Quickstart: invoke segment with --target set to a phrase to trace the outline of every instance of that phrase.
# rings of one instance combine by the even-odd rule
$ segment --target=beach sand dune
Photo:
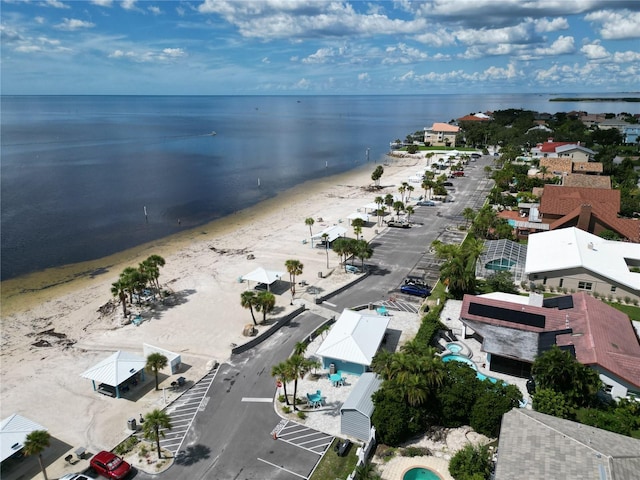
[[[296,279],[327,291],[352,278],[338,267],[338,256],[329,251],[329,269],[325,251],[302,242],[309,239],[309,228],[304,221],[308,216],[315,219],[314,234],[331,225],[342,223],[354,237],[346,217],[378,196],[398,192],[397,187],[409,176],[427,165],[422,157],[396,159],[386,166],[382,181],[384,188],[376,192],[367,191],[375,165],[371,164],[350,173],[305,184],[256,206],[194,230],[100,260],[53,270],[2,283],[1,418],[19,413],[47,427],[52,435],[75,448],[83,446],[94,452],[100,449],[110,449],[127,435],[126,419],[165,405],[163,393],[153,391],[153,375],[147,374],[147,381],[132,400],[108,398],[94,392],[90,381],[79,375],[117,350],[141,354],[144,342],[181,354],[186,371],[180,373],[193,382],[202,377],[214,361],[222,362],[230,358],[231,344],[243,344],[242,328],[252,322],[250,312],[240,306],[240,292],[253,286],[237,279],[258,267],[286,271],[284,261],[295,258],[304,264],[304,273]],[[160,283],[172,292],[173,305],[143,310],[143,323],[124,325],[121,305],[111,305],[110,286],[126,266],[134,266],[151,254],[161,254],[167,262],[160,275]],[[287,290],[277,296],[277,316],[290,311],[291,294]],[[298,286],[296,302],[313,303],[313,297]],[[378,228],[373,220],[362,234],[370,240]],[[162,373],[163,387],[173,379]],[[421,194],[417,184],[414,197]],[[174,394],[165,392],[169,402]]]

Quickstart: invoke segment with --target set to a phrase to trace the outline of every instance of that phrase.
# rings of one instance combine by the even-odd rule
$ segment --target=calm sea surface
[[[609,102],[549,103],[549,95],[427,95],[419,96],[203,97],[33,96],[1,98],[1,280],[39,270],[98,258],[211,221],[264,200],[305,181],[339,173],[383,159],[390,141],[429,126],[435,121],[445,121],[473,112],[511,108],[522,108],[548,112],[583,110],[591,112],[639,112],[640,104]]]

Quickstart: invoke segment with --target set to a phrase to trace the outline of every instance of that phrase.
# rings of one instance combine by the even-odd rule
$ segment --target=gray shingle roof
[[[561,479],[610,480],[637,480],[640,469],[640,440],[525,409],[514,409],[503,416],[498,452],[495,480],[510,480],[518,478],[533,480]]]

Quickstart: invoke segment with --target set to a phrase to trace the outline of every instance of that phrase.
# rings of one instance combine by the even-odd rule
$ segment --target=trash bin
[[[330,366],[329,373],[332,375],[336,373],[336,365],[333,363],[331,363]]]
[[[373,303],[369,303],[368,305],[368,309],[371,310],[375,309],[374,308],[374,304]]]
[[[129,430],[136,431],[137,429],[136,423],[136,419],[134,418],[129,418],[127,422],[127,427]]]

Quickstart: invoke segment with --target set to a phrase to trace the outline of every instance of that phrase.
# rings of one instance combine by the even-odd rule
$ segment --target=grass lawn
[[[604,302],[612,307],[628,315],[631,320],[640,321],[640,307],[635,306],[631,305],[626,305],[620,304],[616,302]]]
[[[335,445],[342,439],[336,438],[325,455],[323,457],[310,479],[311,480],[334,480],[338,478],[346,478],[355,469],[357,462],[356,450],[359,447],[353,443],[346,457],[339,457],[334,450]]]

